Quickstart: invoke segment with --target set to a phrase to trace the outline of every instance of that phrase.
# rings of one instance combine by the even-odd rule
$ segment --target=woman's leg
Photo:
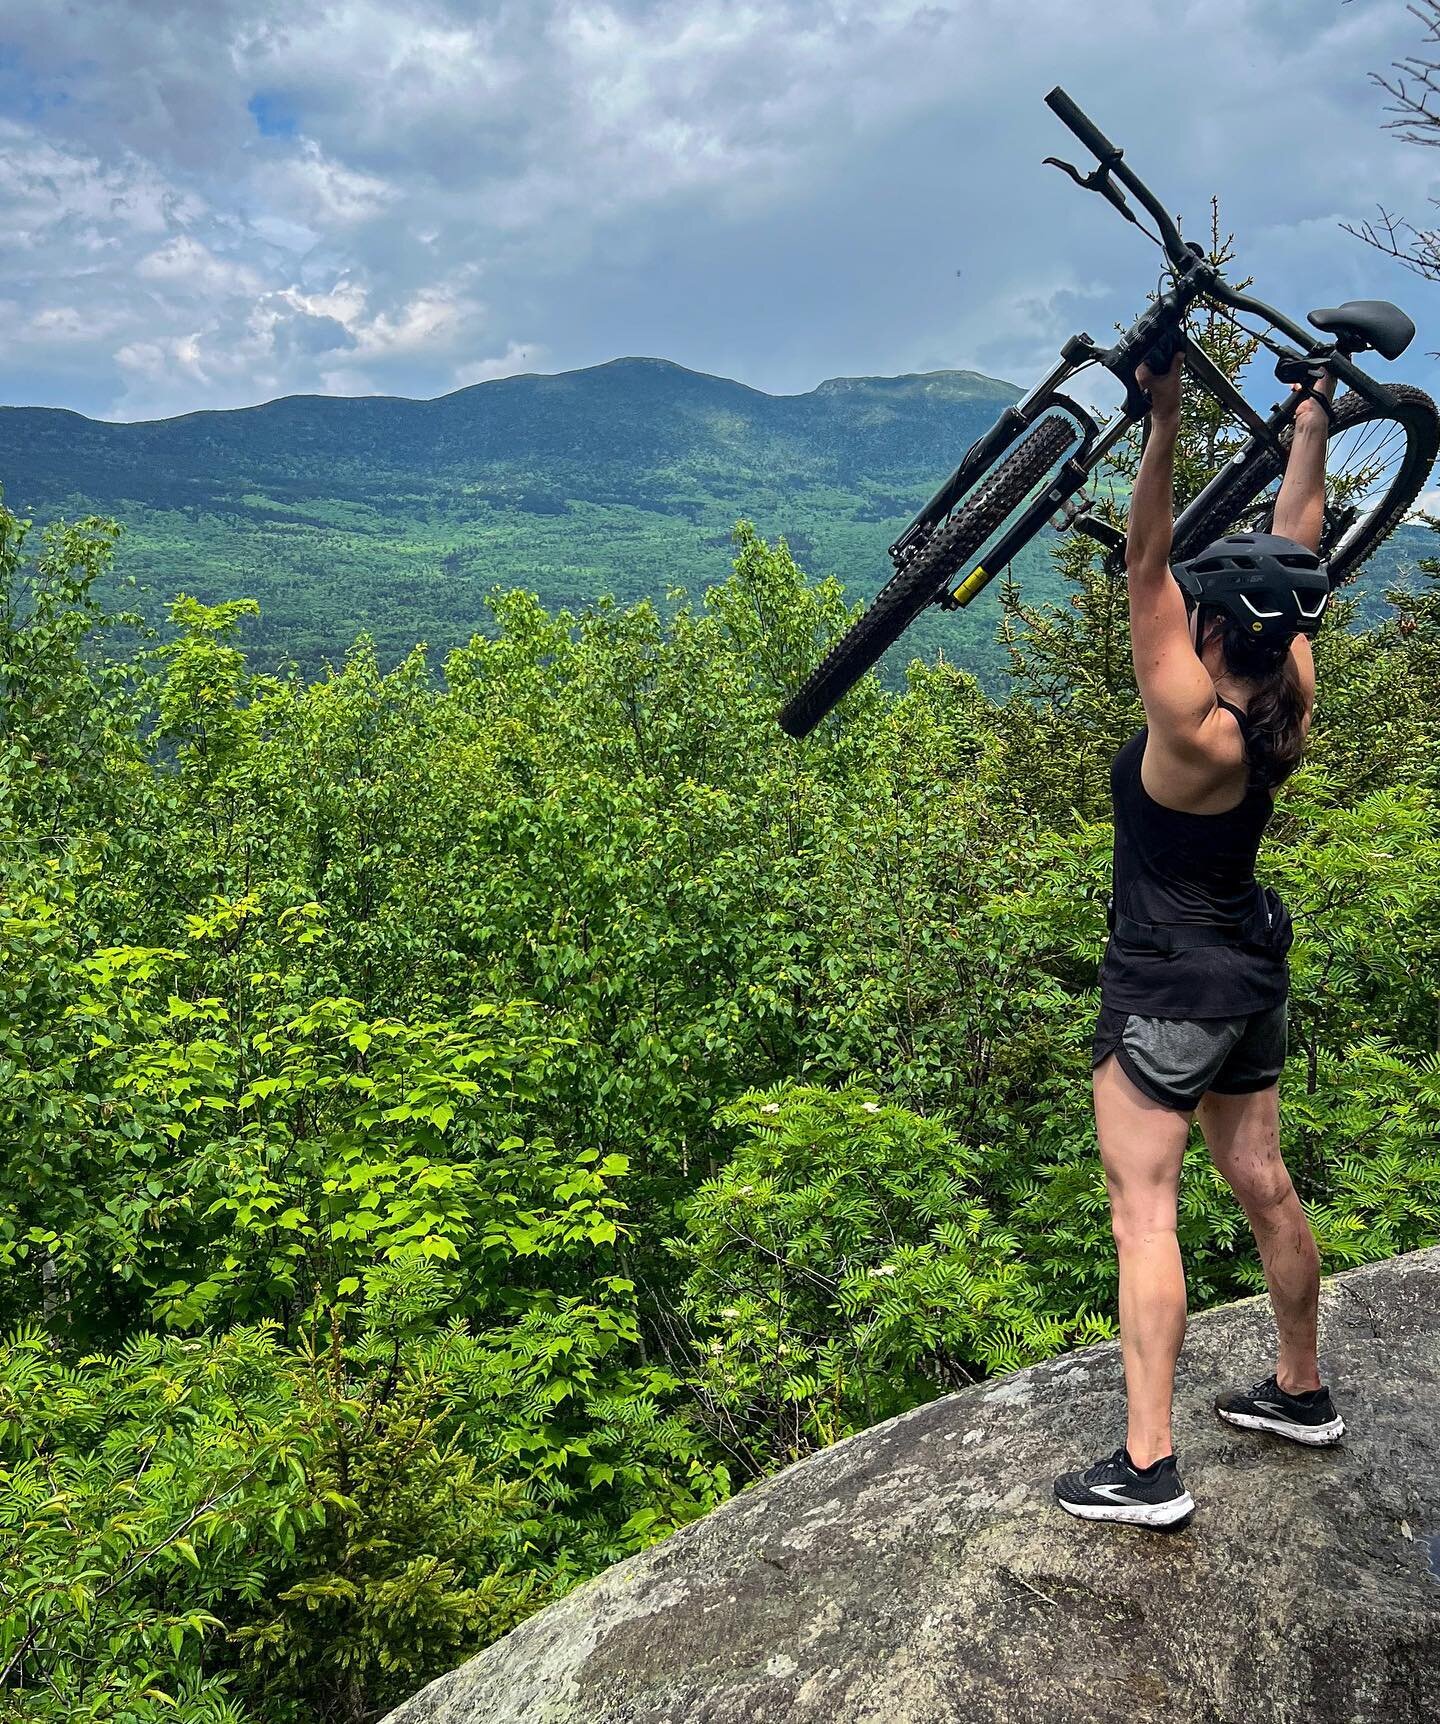
[[[1276,1377],[1281,1390],[1298,1395],[1321,1386],[1316,1352],[1320,1254],[1279,1149],[1278,1085],[1258,1092],[1238,1095],[1206,1093],[1197,1114],[1211,1159],[1242,1205],[1259,1247],[1279,1334]]]
[[[1133,1464],[1142,1468],[1173,1452],[1171,1423],[1174,1371],[1186,1327],[1186,1292],[1176,1230],[1178,1183],[1189,1130],[1189,1116],[1151,1101],[1134,1086],[1112,1054],[1094,1069],[1093,1084],[1097,1134],[1110,1197],[1113,1230],[1119,1259],[1121,1344],[1125,1370],[1128,1414],[1127,1447]]]

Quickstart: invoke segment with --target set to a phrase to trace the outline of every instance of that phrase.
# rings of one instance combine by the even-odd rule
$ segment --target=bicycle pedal
[[[1317,382],[1326,374],[1325,360],[1293,353],[1285,353],[1278,359],[1273,371],[1278,381],[1289,383]]]
[[[1073,530],[1091,538],[1110,553],[1123,551],[1126,544],[1126,534],[1111,523],[1096,515],[1089,509],[1075,514],[1070,524]]]

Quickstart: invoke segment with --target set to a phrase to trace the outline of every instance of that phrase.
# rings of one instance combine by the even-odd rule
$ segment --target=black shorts
[[[1183,1019],[1149,1017],[1101,1007],[1092,1050],[1092,1067],[1097,1067],[1113,1052],[1130,1081],[1149,1099],[1174,1110],[1192,1113],[1207,1090],[1223,1094],[1244,1094],[1266,1089],[1278,1081],[1287,1053],[1287,1004],[1283,1002],[1256,1014],[1225,1018]]]

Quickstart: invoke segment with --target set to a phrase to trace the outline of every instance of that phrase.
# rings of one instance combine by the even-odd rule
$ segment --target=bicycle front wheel
[[[1076,440],[1074,425],[1055,413],[1040,421],[935,532],[922,550],[894,574],[866,611],[834,645],[821,663],[777,715],[781,728],[796,739],[806,736],[930,604],[1050,471]]]
[[[1393,403],[1385,408],[1351,391],[1336,404],[1327,450],[1327,500],[1319,554],[1327,561],[1333,586],[1350,579],[1401,523],[1423,489],[1440,450],[1440,412],[1431,398],[1417,387],[1399,384],[1386,386]],[[1197,554],[1216,539],[1232,531],[1269,530],[1291,440],[1290,427],[1281,436],[1282,451],[1266,448],[1236,473],[1236,479],[1187,530],[1172,554],[1176,560]]]

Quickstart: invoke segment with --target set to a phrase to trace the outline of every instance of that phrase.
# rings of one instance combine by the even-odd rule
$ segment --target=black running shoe
[[[1215,1405],[1219,1418],[1233,1425],[1246,1429],[1267,1431],[1308,1446],[1326,1446],[1338,1442],[1345,1429],[1326,1387],[1300,1395],[1292,1395],[1280,1389],[1275,1376],[1271,1376],[1246,1391],[1230,1390],[1217,1398]]]
[[[1180,1481],[1175,1456],[1167,1456],[1145,1469],[1135,1468],[1124,1446],[1107,1459],[1098,1461],[1083,1471],[1064,1474],[1055,1480],[1055,1495],[1062,1509],[1077,1517],[1159,1528],[1178,1526],[1194,1513],[1195,1503]]]

